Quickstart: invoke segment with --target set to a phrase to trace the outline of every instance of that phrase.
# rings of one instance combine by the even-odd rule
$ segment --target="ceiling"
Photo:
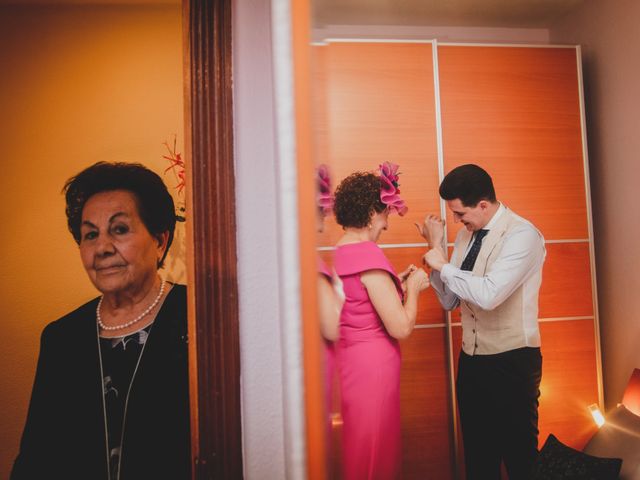
[[[329,25],[373,25],[416,26],[464,26],[487,27],[547,28],[585,0],[310,0],[313,11],[313,26],[318,27]],[[180,5],[182,0],[0,0],[0,5],[169,5]]]
[[[585,0],[311,0],[313,8],[313,23],[315,27],[330,25],[382,25],[425,26],[462,26],[528,28],[547,28]]]

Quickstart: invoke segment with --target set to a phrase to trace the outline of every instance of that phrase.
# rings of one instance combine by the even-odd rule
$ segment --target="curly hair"
[[[380,213],[384,211],[387,207],[380,199],[381,184],[380,179],[377,175],[367,172],[356,172],[343,179],[336,189],[335,194],[335,198],[334,211],[337,223],[344,228],[364,228],[369,224],[371,215],[375,212]]]
[[[132,193],[136,200],[136,205],[141,219],[150,234],[155,236],[169,231],[167,247],[162,258],[158,262],[158,268],[162,267],[173,240],[176,221],[174,201],[162,180],[157,174],[140,164],[134,163],[121,163],[98,162],[67,180],[63,189],[66,199],[66,212],[68,227],[76,243],[80,244],[82,215],[85,204],[93,195],[107,191],[123,190]]]

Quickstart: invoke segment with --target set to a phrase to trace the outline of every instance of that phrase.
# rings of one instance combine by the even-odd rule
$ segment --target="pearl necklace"
[[[114,326],[109,326],[105,325],[102,321],[100,312],[104,294],[100,299],[96,311],[97,322],[101,329],[109,331],[120,330],[128,327],[134,324],[139,321],[152,311],[153,309],[158,303],[162,296],[164,292],[165,282],[164,278],[161,282],[160,290],[157,296],[149,307],[143,312],[138,316],[132,320],[123,324]]]

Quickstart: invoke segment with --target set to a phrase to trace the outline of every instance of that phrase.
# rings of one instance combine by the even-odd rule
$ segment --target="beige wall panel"
[[[598,268],[600,319],[602,339],[605,397],[608,408],[613,408],[620,401],[631,372],[640,365],[640,315],[629,308],[629,292],[640,292],[640,277],[637,273],[640,254],[640,225],[623,206],[636,204],[638,191],[640,138],[638,131],[640,116],[636,91],[640,80],[640,43],[638,39],[638,20],[640,16],[640,2],[633,0],[621,0],[614,2],[582,2],[571,14],[564,17],[550,29],[550,37],[554,43],[580,44],[585,62],[584,77],[591,178],[596,256]]]

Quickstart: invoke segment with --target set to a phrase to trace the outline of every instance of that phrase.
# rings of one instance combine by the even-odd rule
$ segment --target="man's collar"
[[[487,224],[482,228],[486,230],[491,230],[495,225],[497,221],[503,214],[506,210],[506,207],[501,203],[500,202],[499,207]]]

